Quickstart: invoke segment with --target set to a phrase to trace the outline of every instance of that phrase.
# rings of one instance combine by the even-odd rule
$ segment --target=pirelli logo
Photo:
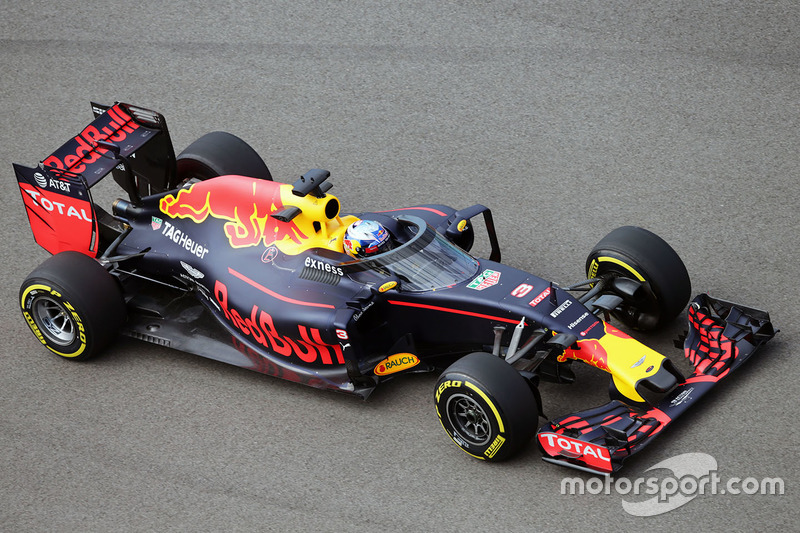
[[[483,454],[488,458],[493,458],[494,456],[504,443],[506,439],[500,435],[498,435],[489,447]]]

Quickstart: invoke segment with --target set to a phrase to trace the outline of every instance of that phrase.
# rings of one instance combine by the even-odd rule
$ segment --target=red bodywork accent
[[[570,346],[556,359],[560,362],[564,362],[567,358],[581,361],[587,364],[607,372],[609,371],[608,362],[608,352],[599,339],[579,339],[576,343],[578,347],[574,349]],[[584,334],[594,327],[598,324],[603,324],[605,334],[622,339],[630,339],[631,337],[610,324],[596,321],[583,332]]]
[[[724,377],[729,371],[730,364],[738,357],[738,349],[731,340],[723,335],[724,327],[707,315],[700,313],[694,306],[690,306],[688,314],[689,324],[699,332],[699,342],[685,348],[685,355],[696,367],[693,376],[713,376],[718,380]]]
[[[432,208],[426,207],[410,207],[408,208],[402,208],[383,211],[378,211],[378,213],[385,213],[401,211],[416,210],[422,210],[431,212],[435,214],[444,217],[448,215],[441,211]]]
[[[285,302],[297,305],[315,307],[335,309],[334,305],[296,300],[279,294],[265,287],[257,282],[229,267],[228,269],[229,273],[255,288],[275,298]]]
[[[563,354],[559,355],[557,359],[559,362],[563,362],[567,359],[572,359],[579,360],[587,364],[602,370],[608,372],[608,355],[605,349],[599,341],[594,339],[577,340],[578,348],[574,349],[570,347],[565,350]]]
[[[425,304],[398,301],[394,300],[389,300],[388,303],[394,305],[419,308],[456,314],[491,320],[499,321],[514,324],[519,322],[515,320],[489,315],[477,313],[456,309],[442,307]]]

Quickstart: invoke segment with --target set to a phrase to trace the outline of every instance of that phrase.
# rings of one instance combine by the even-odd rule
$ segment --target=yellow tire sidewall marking
[[[27,323],[37,337],[46,347],[59,356],[67,358],[73,358],[77,357],[83,353],[86,347],[85,330],[79,315],[71,304],[57,291],[49,286],[41,284],[32,284],[25,289],[20,299],[20,304]],[[66,311],[71,313],[72,318],[76,323],[79,334],[80,345],[79,349],[74,352],[67,354],[60,352],[47,343],[38,327],[25,306],[25,302],[29,294],[35,290],[41,290],[46,292],[52,296],[57,298]]]
[[[639,281],[646,282],[645,278],[634,268],[623,261],[612,257],[602,256],[597,258],[597,262],[610,262],[618,265],[622,267],[633,274]]]
[[[467,381],[464,381],[464,385],[468,387],[477,393],[486,403],[491,409],[495,416],[497,420],[499,432],[504,433],[505,431],[503,422],[499,412],[492,402],[485,393],[476,386],[471,383]]]

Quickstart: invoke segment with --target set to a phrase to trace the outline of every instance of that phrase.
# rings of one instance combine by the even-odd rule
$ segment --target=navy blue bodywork
[[[253,157],[250,173],[237,170],[197,176],[180,170],[214,165],[201,154],[190,161],[175,156],[164,117],[151,110],[120,103],[111,106],[93,105],[96,119],[36,167],[13,165],[35,241],[52,254],[79,252],[96,259],[121,285],[127,317],[122,334],[304,384],[367,397],[380,383],[401,374],[444,369],[464,355],[502,366],[500,390],[514,377],[541,415],[537,386],[540,378],[568,384],[575,378],[568,366],[576,359],[611,374],[611,404],[557,418],[539,428],[538,443],[547,461],[604,475],[619,470],[623,460],[644,447],[688,407],[739,366],[776,334],[767,312],[702,295],[691,303],[688,314],[690,333],[681,346],[696,370],[685,379],[669,360],[608,323],[658,292],[627,256],[612,250],[586,267],[590,279],[566,288],[503,264],[491,210],[478,204],[458,210],[442,204],[427,204],[381,212],[360,212],[342,216],[326,170],[312,169],[290,185],[273,182],[265,164],[243,140],[224,149],[225,160]],[[360,218],[378,221],[392,234],[391,250],[358,260],[343,252],[347,226]],[[116,200],[110,214],[92,201],[90,189],[110,173],[129,198]],[[490,251],[487,259],[470,256],[480,218]],[[492,458],[505,440],[498,432],[494,441],[486,440],[480,453]],[[468,384],[459,377],[441,384],[451,399],[466,396],[453,390]],[[502,416],[484,391],[474,395],[502,422]],[[475,407],[456,413],[475,424]],[[672,255],[672,266],[684,264],[665,242]],[[606,275],[595,274],[600,262],[609,269]],[[680,284],[660,283],[667,292]],[[231,146],[242,150],[231,159]],[[678,301],[672,319],[684,304]]]

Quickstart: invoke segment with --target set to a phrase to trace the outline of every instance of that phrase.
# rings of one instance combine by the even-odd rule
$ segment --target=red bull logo
[[[626,397],[639,402],[645,401],[635,390],[635,384],[641,379],[660,367],[664,356],[643,345],[620,330],[609,324],[598,321],[603,327],[604,332],[600,337],[593,339],[584,338],[577,341],[577,349],[569,348],[557,358],[561,363],[567,359],[575,359],[610,373],[613,378],[617,391]],[[644,363],[649,364],[646,368]]]
[[[557,358],[559,362],[563,362],[567,359],[575,359],[610,373],[609,363],[609,352],[618,360],[624,357],[625,361],[633,353],[639,353],[642,346],[625,333],[609,324],[598,321],[585,331],[597,324],[603,324],[604,333],[597,339],[580,339],[576,342],[578,349],[569,348]]]
[[[284,209],[283,194],[291,194],[291,187],[283,184],[239,176],[225,176],[227,177],[197,183],[186,189],[182,189],[176,195],[168,194],[160,200],[160,211],[173,218],[188,218],[199,224],[210,217],[228,221],[224,224],[224,231],[232,247],[238,248],[260,245],[268,246],[274,243],[280,248],[281,244],[301,244],[309,238],[294,221],[282,222],[269,215]]]
[[[297,358],[307,364],[318,364],[327,365],[344,364],[343,351],[339,344],[330,344],[323,341],[319,329],[297,324],[297,330],[300,339],[280,334],[277,330],[271,315],[254,304],[249,314],[241,313],[229,304],[228,297],[228,289],[226,285],[217,280],[214,287],[214,295],[226,320],[235,328],[245,336],[275,354],[290,358]]]
[[[109,141],[117,144],[125,140],[128,134],[133,132],[140,127],[123,110],[118,104],[108,109],[105,116],[108,121],[106,125],[96,122],[89,125],[79,134],[52,155],[43,161],[43,165],[63,170],[69,170],[76,173],[83,173],[89,165],[98,161],[108,150],[97,145],[97,141]]]
[[[593,339],[577,340],[578,349],[569,348],[556,359],[560,362],[564,362],[568,358],[582,361],[589,365],[608,372],[608,355],[604,347],[598,340]]]

